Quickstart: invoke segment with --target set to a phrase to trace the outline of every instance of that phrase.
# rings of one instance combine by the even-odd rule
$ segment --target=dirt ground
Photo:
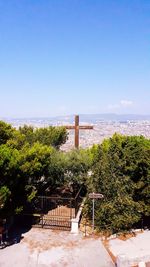
[[[0,250],[0,267],[115,267],[109,255],[101,242],[100,238],[85,237],[81,234],[76,235],[69,233],[71,232],[48,230],[50,229],[39,229],[33,228],[22,235],[21,242],[13,245],[4,249]]]

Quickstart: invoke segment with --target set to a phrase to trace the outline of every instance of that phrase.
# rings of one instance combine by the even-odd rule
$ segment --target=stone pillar
[[[75,218],[71,220],[71,233],[76,234],[78,234],[79,230],[79,220],[76,218]]]

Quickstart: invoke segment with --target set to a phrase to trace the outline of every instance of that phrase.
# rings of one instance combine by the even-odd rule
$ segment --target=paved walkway
[[[147,263],[146,267],[150,266],[150,230],[146,230],[144,231],[135,232],[135,236],[133,236],[129,238],[125,241],[118,238],[113,239],[109,241],[109,247],[114,256],[117,258],[117,266],[123,267],[130,266],[137,266],[140,262],[144,262]]]
[[[73,235],[68,232],[54,231],[46,229],[32,229],[24,235],[24,237],[20,243],[13,245],[2,250],[0,250],[0,267],[114,267],[110,257],[103,246],[100,239],[89,238],[85,238],[80,235]]]

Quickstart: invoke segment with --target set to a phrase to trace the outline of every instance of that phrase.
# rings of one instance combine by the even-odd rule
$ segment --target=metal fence
[[[70,230],[71,226],[71,220],[76,217],[78,211],[83,198],[83,188],[80,188],[75,197],[69,197],[49,196],[40,196],[36,197],[32,203],[32,209],[33,211],[32,216],[32,220],[33,218],[32,224],[37,227],[48,228],[57,229]]]

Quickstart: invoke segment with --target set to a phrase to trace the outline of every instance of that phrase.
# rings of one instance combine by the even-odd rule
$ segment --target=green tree
[[[23,134],[19,131],[15,129],[14,129],[12,137],[7,141],[7,145],[13,149],[13,148],[16,149],[21,150],[23,146],[25,146],[27,144],[27,140],[25,134]]]
[[[86,186],[87,175],[88,177],[88,172],[90,168],[92,160],[91,152],[88,150],[81,149],[79,150],[76,149],[66,153],[66,164],[65,179],[66,183],[70,185],[70,186],[74,188],[74,187],[85,184]]]
[[[25,125],[21,127],[19,127],[19,133],[25,137],[25,140],[23,140],[31,145],[35,142],[35,138],[34,127],[32,126]],[[19,135],[18,137],[20,137]]]
[[[20,168],[22,172],[26,177],[30,177],[30,180],[32,177],[32,183],[39,181],[44,174],[45,176],[48,172],[48,168],[51,160],[51,155],[53,151],[53,148],[45,145],[45,146],[37,142],[38,143],[34,143],[31,147],[27,145],[28,146],[23,147],[21,153]]]
[[[38,142],[34,143],[32,147],[26,146],[22,148],[21,155],[20,168],[22,172],[22,175],[25,176],[28,181],[27,184],[30,185],[30,190],[32,185],[33,185],[36,190],[39,194],[46,194],[45,190],[51,190],[57,186],[57,185],[62,184],[64,177],[64,166],[63,153],[57,150],[51,146],[44,145]]]
[[[104,199],[96,202],[96,222],[99,228],[104,230],[108,230],[113,232],[130,229],[133,225],[139,221],[144,211],[148,207],[149,199],[147,188],[149,179],[149,159],[148,161],[149,153],[149,141],[148,141],[142,137],[127,137],[116,134],[106,142],[99,146],[95,156],[95,161],[92,170],[92,175],[89,180],[88,189],[96,192],[103,193],[104,195]],[[89,200],[88,205],[88,211],[91,215],[91,204]]]
[[[53,146],[57,148],[58,148],[63,144],[66,142],[68,135],[65,127],[54,127],[50,126],[46,128],[42,128],[36,129],[35,134],[35,140],[39,142],[44,145]]]
[[[36,142],[38,142],[44,145],[51,146],[55,146],[53,147],[58,148],[67,141],[68,134],[65,127],[55,127],[51,126],[43,128],[39,128],[35,129],[31,126],[24,125],[23,127],[19,127],[19,131],[21,135],[21,136],[19,134],[18,138],[19,138],[22,136],[22,138],[24,137],[26,143],[28,143],[31,145],[32,145]],[[16,136],[14,136],[14,139],[16,139]],[[20,139],[18,141],[19,143]]]
[[[132,136],[134,137],[129,137],[126,139],[126,143],[124,149],[124,157],[126,164],[124,170],[123,170],[125,174],[129,175],[134,184],[134,195],[133,197],[135,201],[140,203],[143,208],[143,213],[141,213],[145,216],[150,216],[150,193],[149,195],[150,189],[150,140],[147,139],[142,136]]]
[[[20,155],[18,151],[18,150],[10,148],[5,144],[0,146],[0,197],[2,204],[2,208],[5,214],[9,213],[13,213],[15,206],[17,194],[16,194],[19,182],[20,183],[21,183],[20,179],[19,170],[19,159]]]
[[[4,144],[12,137],[13,133],[13,129],[11,125],[6,123],[2,121],[0,121],[0,145],[3,144]]]
[[[4,208],[7,201],[8,201],[9,197],[11,194],[11,193],[7,186],[1,186],[0,189],[0,210]]]

